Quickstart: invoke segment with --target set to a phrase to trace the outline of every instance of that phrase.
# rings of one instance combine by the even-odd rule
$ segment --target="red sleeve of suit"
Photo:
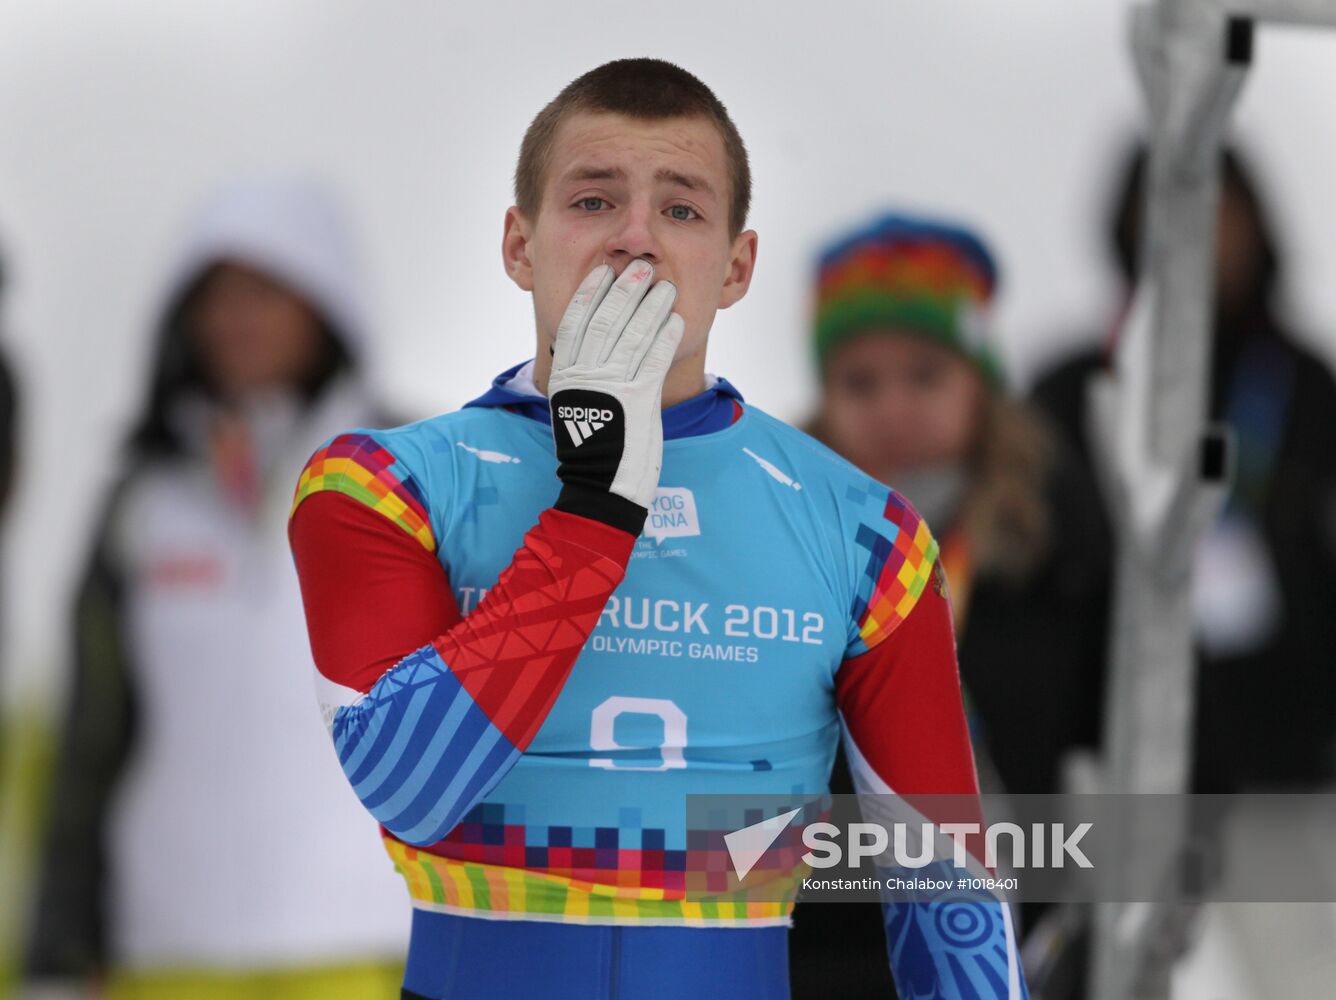
[[[854,775],[865,780],[873,778],[899,794],[977,794],[977,778],[963,707],[950,608],[947,599],[929,582],[909,613],[885,639],[863,654],[845,661],[837,675],[836,698],[848,736],[871,774]]]
[[[497,582],[470,615],[461,616],[445,572],[435,555],[392,521],[347,495],[324,491],[305,498],[290,521],[290,539],[301,587],[314,659],[321,674],[331,681],[363,693],[408,654],[431,643],[467,692],[517,747],[523,749],[546,717],[586,639],[623,574],[635,540],[628,533],[579,516],[552,510],[545,511]]]

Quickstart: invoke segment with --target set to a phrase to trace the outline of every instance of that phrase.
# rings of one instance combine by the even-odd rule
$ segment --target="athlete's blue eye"
[[[672,218],[677,221],[689,221],[694,218],[699,217],[697,212],[689,206],[680,204],[671,206],[669,210]]]
[[[605,204],[604,199],[593,196],[580,199],[577,203],[579,207],[588,211],[596,211]]]

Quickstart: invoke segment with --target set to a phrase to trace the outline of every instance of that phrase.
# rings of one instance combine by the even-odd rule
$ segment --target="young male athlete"
[[[434,998],[787,998],[787,903],[741,902],[686,892],[702,846],[684,828],[689,793],[820,794],[842,729],[863,789],[974,794],[977,786],[962,711],[948,605],[933,574],[937,547],[923,522],[902,499],[803,435],[749,405],[728,381],[704,374],[706,340],[715,312],[743,298],[753,271],[757,234],[744,229],[751,187],[745,148],[723,106],[701,81],[669,63],[640,59],[611,62],[575,80],[534,120],[523,141],[502,244],[507,273],[534,298],[537,356],[507,371],[464,410],[393,430],[348,432],[317,451],[300,478],[290,530],[326,716],[341,764],[407,881],[416,908],[403,996]],[[934,903],[887,906],[888,946],[902,997],[1019,998],[1026,996],[1006,909],[974,902],[965,915]]]

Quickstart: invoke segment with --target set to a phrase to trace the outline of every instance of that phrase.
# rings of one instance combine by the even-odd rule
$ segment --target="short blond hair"
[[[667,61],[648,58],[614,60],[590,71],[568,84],[533,120],[523,137],[514,177],[515,203],[525,215],[534,218],[538,213],[555,135],[563,121],[576,112],[611,112],[644,121],[657,121],[675,118],[704,118],[714,125],[722,139],[730,177],[729,235],[735,237],[745,228],[751,197],[751,176],[746,148],[736,127],[723,104],[705,84],[689,72]]]

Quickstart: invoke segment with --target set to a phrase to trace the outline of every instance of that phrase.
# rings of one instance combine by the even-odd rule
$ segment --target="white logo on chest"
[[[660,543],[667,537],[688,537],[701,535],[699,518],[692,491],[682,487],[661,487],[655,492],[643,533]]]
[[[482,461],[501,464],[520,463],[521,459],[500,452],[478,449],[462,442],[457,442],[458,446],[475,456]]]
[[[742,451],[752,458],[764,471],[777,481],[786,486],[790,487],[796,491],[800,491],[802,486],[779,469],[773,464],[750,450],[743,446]]]

